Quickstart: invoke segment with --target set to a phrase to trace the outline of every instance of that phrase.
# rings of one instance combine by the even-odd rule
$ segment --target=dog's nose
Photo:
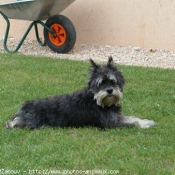
[[[107,88],[106,90],[108,94],[112,94],[113,93],[113,89],[111,88]]]

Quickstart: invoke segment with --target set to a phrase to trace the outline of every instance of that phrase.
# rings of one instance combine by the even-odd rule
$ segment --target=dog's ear
[[[115,67],[114,62],[112,56],[109,56],[108,58],[107,67],[110,68]]]
[[[100,67],[91,59],[90,58],[91,68],[96,69]]]

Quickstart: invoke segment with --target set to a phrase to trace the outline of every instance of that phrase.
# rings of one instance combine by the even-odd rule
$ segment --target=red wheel
[[[46,26],[47,26],[55,32],[55,34],[50,33],[45,27],[44,30],[44,36],[46,43],[50,49],[56,52],[61,53],[66,53],[70,51],[73,47],[75,45],[76,37],[76,32],[74,27],[71,21],[66,17],[62,15],[55,15],[51,17],[46,21]]]
[[[51,25],[50,29],[51,29],[57,34],[55,35],[54,35],[50,33],[48,33],[50,41],[56,46],[60,46],[64,44],[66,41],[66,32],[64,28],[64,27],[59,24],[55,24]]]

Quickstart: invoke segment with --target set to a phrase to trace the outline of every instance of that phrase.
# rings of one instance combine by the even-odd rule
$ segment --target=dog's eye
[[[113,86],[115,83],[115,81],[114,80],[110,80],[110,82]]]
[[[114,80],[104,79],[101,84],[102,85],[114,85],[115,84]]]
[[[107,80],[105,78],[103,81],[102,79],[101,85],[103,85],[107,83]]]

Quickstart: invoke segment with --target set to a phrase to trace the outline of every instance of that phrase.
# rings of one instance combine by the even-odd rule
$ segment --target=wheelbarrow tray
[[[6,3],[1,3],[0,6],[0,11],[4,13],[7,17],[13,19],[28,20],[30,21],[43,20],[47,19],[52,16],[58,14],[76,0],[18,0],[18,1]]]

